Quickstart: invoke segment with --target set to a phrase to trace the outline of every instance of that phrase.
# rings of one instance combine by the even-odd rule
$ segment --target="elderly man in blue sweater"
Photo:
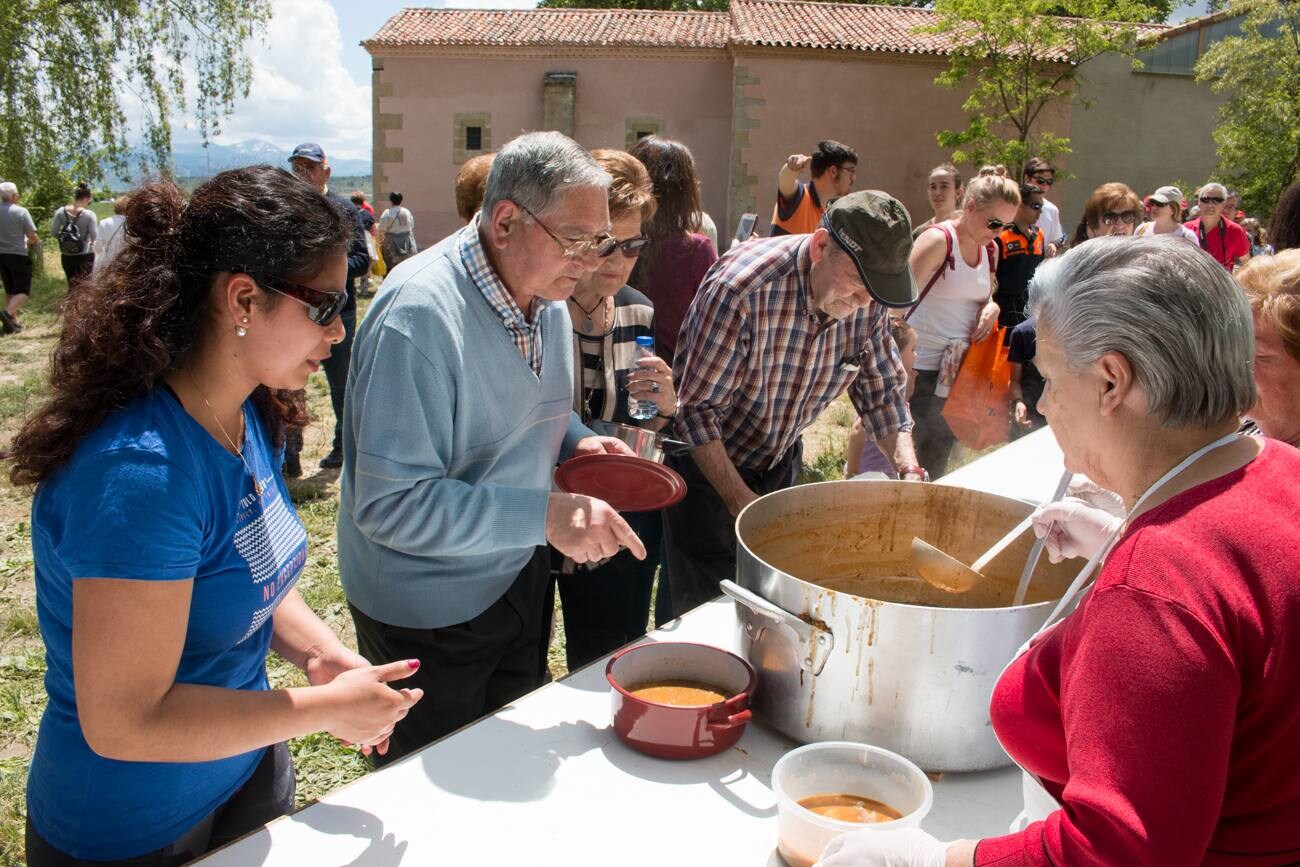
[[[384,762],[392,762],[546,682],[548,543],[578,562],[603,559],[625,547],[643,559],[645,547],[618,514],[601,500],[550,491],[556,460],[573,454],[628,451],[618,440],[594,436],[572,412],[571,325],[565,303],[579,279],[613,249],[607,204],[608,176],[583,148],[559,133],[533,133],[509,142],[496,156],[480,213],[467,227],[391,271],[356,336],[349,389],[338,533],[340,571],[362,654],[372,661],[420,660],[411,684],[425,689],[425,699],[395,728]]]

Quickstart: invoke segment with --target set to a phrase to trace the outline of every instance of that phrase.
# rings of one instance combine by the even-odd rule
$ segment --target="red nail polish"
[[[420,668],[420,661],[417,659],[412,659],[407,661],[408,667],[413,670]]]

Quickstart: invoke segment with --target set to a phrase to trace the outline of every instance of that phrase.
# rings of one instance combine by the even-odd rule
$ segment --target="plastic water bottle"
[[[629,393],[628,402],[628,411],[631,418],[640,421],[648,420],[654,418],[659,412],[658,404],[651,400],[639,400]],[[653,337],[646,335],[636,336],[636,350],[634,354],[634,360],[653,356],[655,352]]]

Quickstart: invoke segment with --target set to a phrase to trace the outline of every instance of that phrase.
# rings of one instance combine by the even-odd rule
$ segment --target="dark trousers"
[[[29,818],[26,825],[25,844],[28,867],[108,867],[113,864],[122,867],[170,867],[187,863],[205,853],[224,845],[293,810],[295,794],[295,780],[292,760],[286,745],[281,743],[267,748],[253,774],[232,797],[171,844],[149,853],[123,860],[105,861],[79,859],[66,854],[43,839],[35,830]]]
[[[76,284],[90,276],[92,272],[96,254],[92,253],[73,255],[61,254],[61,263],[70,291],[74,289]]]
[[[29,295],[31,290],[33,271],[32,263],[28,255],[8,254],[0,254],[0,277],[6,296],[21,295]]]
[[[551,607],[545,598],[550,587],[548,546],[539,546],[504,595],[476,617],[464,623],[432,629],[405,628],[378,622],[349,604],[356,631],[359,652],[374,664],[417,658],[422,664],[413,676],[396,685],[423,688],[424,696],[395,727],[386,756],[371,755],[378,767],[404,757],[463,726],[497,710],[547,682],[546,654]]]
[[[623,516],[645,545],[647,552],[646,560],[637,560],[626,550],[621,551],[607,562],[592,569],[577,568],[570,574],[560,574],[559,570],[566,559],[552,548],[552,560],[563,613],[567,666],[571,672],[644,635],[647,627],[655,572],[659,564],[662,531],[660,512],[627,513]]]
[[[667,458],[667,463],[680,474],[686,482],[687,494],[681,502],[664,510],[665,569],[671,604],[670,616],[678,617],[720,594],[719,583],[722,579],[734,579],[736,572],[735,520],[719,495],[689,455]],[[763,472],[739,471],[742,478],[755,493],[762,495],[793,486],[801,470],[802,444],[800,439],[775,465]]]
[[[344,410],[346,386],[350,364],[350,358],[356,326],[356,309],[354,304],[340,314],[345,330],[345,337],[341,342],[332,347],[330,356],[322,364],[329,385],[331,401],[335,422],[332,450],[341,453],[344,421]],[[357,281],[352,281],[351,285],[355,287]]]
[[[937,397],[934,393],[939,371],[915,370],[914,374],[915,388],[909,406],[914,424],[912,439],[920,465],[927,470],[932,481],[945,474],[951,451],[956,441],[955,436],[941,413],[946,403],[946,397]]]

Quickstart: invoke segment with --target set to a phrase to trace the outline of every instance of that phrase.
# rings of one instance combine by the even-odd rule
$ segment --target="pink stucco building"
[[[918,221],[929,217],[924,190],[928,171],[948,156],[934,141],[937,129],[961,127],[962,93],[933,85],[934,77],[947,67],[949,45],[943,37],[916,33],[933,15],[922,9],[782,0],[733,0],[727,13],[621,10],[480,10],[406,9],[391,18],[364,46],[373,58],[374,184],[379,198],[400,189],[414,214],[422,247],[459,227],[451,187],[460,163],[476,153],[491,151],[525,130],[559,129],[588,147],[629,147],[639,135],[658,131],[690,146],[703,182],[705,207],[728,236],[743,212],[757,211],[763,232],[773,209],[777,169],[789,153],[809,151],[820,138],[837,139],[856,148],[861,158],[856,187],[884,189],[901,198]],[[1210,134],[1219,100],[1182,71],[1134,72],[1126,58],[1103,57],[1086,64],[1080,94],[1091,106],[1068,105],[1046,120],[1046,127],[1075,142],[1067,167],[1076,176],[1053,193],[1067,224],[1077,219],[1087,193],[1103,181],[1122,180],[1144,193],[1177,179],[1198,182],[1212,173],[1215,156]],[[1180,28],[1147,27],[1148,39],[1203,27],[1198,21]]]

